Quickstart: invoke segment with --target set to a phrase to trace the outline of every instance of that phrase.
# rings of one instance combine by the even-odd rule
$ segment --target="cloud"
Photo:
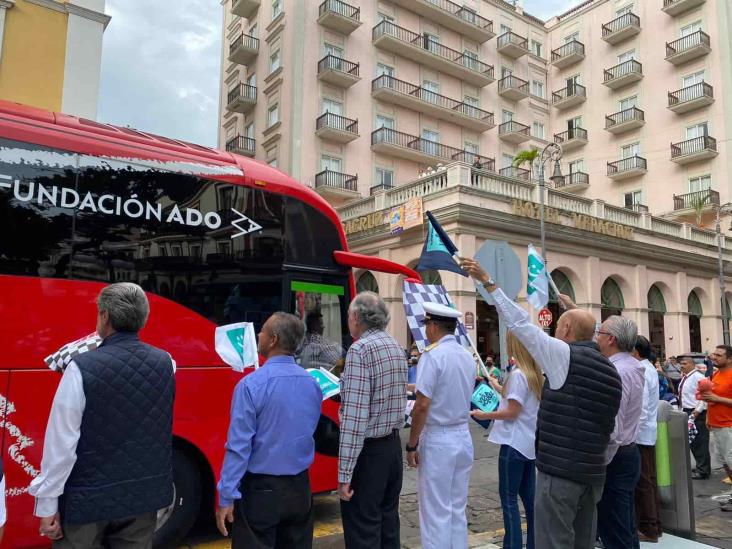
[[[218,105],[220,72],[222,8],[218,0],[107,0],[107,12],[112,19],[104,35],[98,120],[118,125],[127,125],[146,131],[211,146],[216,146],[218,131]]]

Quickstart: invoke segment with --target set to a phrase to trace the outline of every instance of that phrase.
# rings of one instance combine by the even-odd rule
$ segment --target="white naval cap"
[[[424,321],[433,320],[455,320],[462,317],[462,313],[455,309],[445,305],[431,302],[424,302],[423,306],[425,313]]]

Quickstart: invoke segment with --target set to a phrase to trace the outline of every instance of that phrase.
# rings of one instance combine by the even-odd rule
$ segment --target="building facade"
[[[525,244],[539,241],[534,219],[538,173],[511,166],[517,151],[560,143],[564,181],[550,191],[549,264],[582,304],[602,316],[612,310],[633,316],[664,353],[704,348],[721,340],[721,299],[716,278],[716,238],[711,229],[719,206],[731,200],[732,157],[727,145],[732,134],[732,110],[723,90],[732,90],[732,4],[717,0],[590,0],[545,22],[502,0],[385,0],[373,1],[227,0],[224,4],[220,146],[271,163],[314,188],[340,209],[353,249],[414,265],[425,234],[416,228],[392,236],[380,215],[418,195],[426,208],[438,212],[467,255],[489,238],[508,241],[525,261]],[[443,280],[465,310],[477,314],[476,332],[484,330],[482,352],[495,352],[492,307],[476,301],[474,291],[459,276],[445,275]],[[368,272],[363,287],[376,286],[392,304],[394,317],[403,319],[400,290]],[[394,332],[406,346],[409,337],[399,320]]]
[[[111,17],[105,14],[105,0],[0,0],[0,98],[50,110],[92,119],[96,119],[99,89],[103,33]]]

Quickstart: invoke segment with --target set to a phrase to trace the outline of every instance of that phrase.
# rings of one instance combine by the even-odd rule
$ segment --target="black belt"
[[[381,437],[373,437],[367,438],[366,437],[365,442],[374,442],[387,440],[393,438],[398,437],[398,429],[393,429],[391,433]]]

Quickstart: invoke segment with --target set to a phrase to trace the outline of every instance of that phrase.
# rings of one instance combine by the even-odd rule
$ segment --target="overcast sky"
[[[222,7],[219,0],[106,0],[106,11],[112,19],[104,35],[98,120],[119,125],[126,125],[150,132],[211,146],[216,146],[218,118],[218,94],[221,48]],[[541,18],[548,18],[578,4],[582,0],[524,0],[525,10]]]

